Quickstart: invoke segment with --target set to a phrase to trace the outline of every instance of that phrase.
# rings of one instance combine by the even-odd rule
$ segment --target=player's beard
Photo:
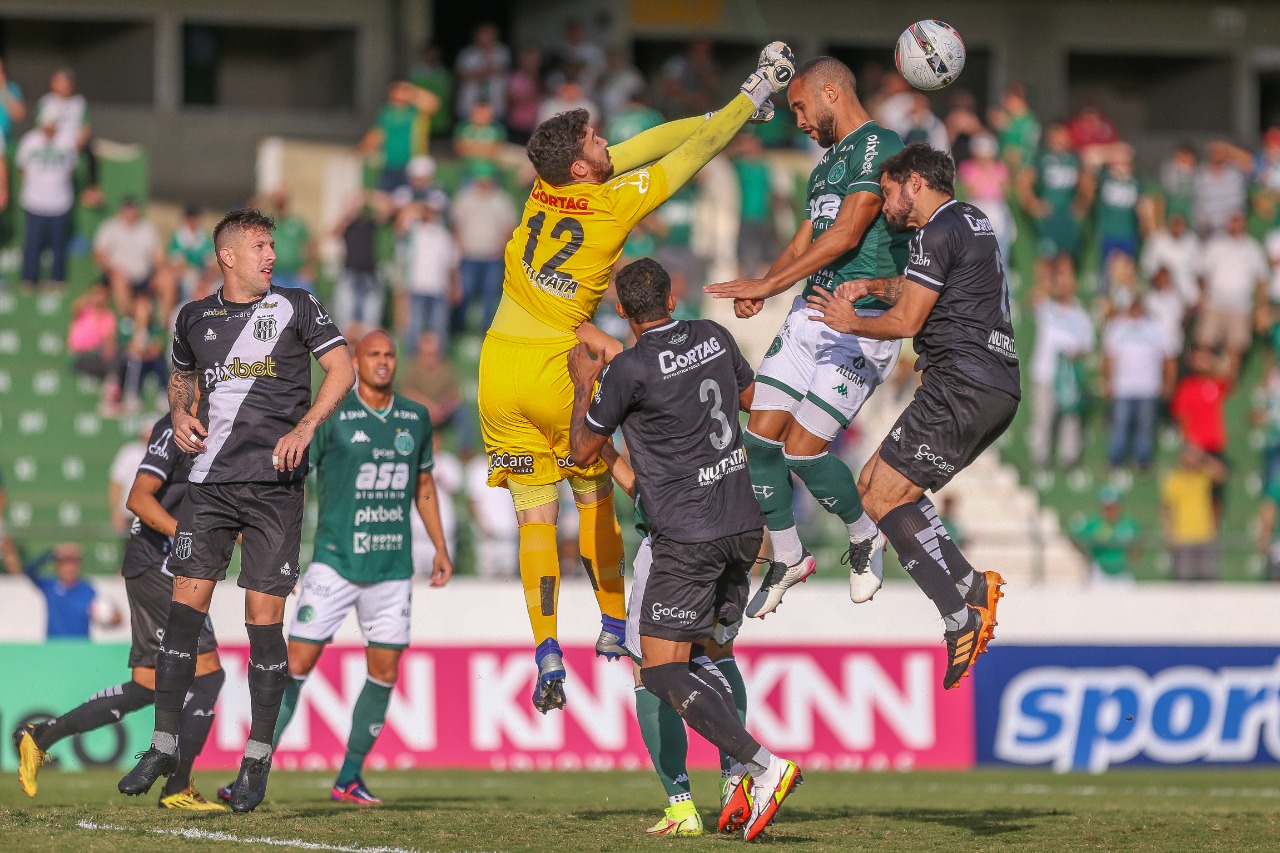
[[[611,179],[614,174],[614,166],[610,160],[600,161],[590,161],[594,171],[595,180],[599,183],[603,183]]]
[[[897,208],[891,211],[887,207],[883,211],[886,221],[892,230],[903,232],[912,230],[909,224],[910,218],[914,210],[914,197],[906,192],[904,188],[898,195],[899,203]]]
[[[814,124],[814,128],[817,132],[817,143],[824,148],[830,148],[838,141],[836,135],[836,120],[833,111],[827,111],[818,115],[817,119]]]

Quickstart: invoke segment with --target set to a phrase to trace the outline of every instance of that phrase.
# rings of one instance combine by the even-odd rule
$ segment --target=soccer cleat
[[[746,616],[750,618],[762,618],[776,609],[780,603],[785,592],[794,585],[805,581],[816,570],[816,559],[806,550],[797,564],[789,565],[776,561],[771,561],[769,569],[759,588],[747,606]]]
[[[194,785],[190,785],[185,789],[176,793],[161,797],[157,806],[162,809],[172,809],[194,811],[215,811],[219,812],[226,811],[226,806],[208,801],[195,789]]]
[[[795,75],[795,55],[788,45],[780,41],[774,41],[767,45],[761,52],[758,59],[757,70],[770,84],[775,92],[784,90]]]
[[[750,793],[753,779],[749,773],[739,775],[723,777],[721,781],[721,803],[722,809],[717,827],[721,833],[733,833],[740,829],[746,822],[750,815],[752,808]]]
[[[535,658],[538,668],[538,677],[532,697],[532,702],[535,708],[544,714],[551,710],[564,708],[567,702],[564,691],[564,681],[566,674],[561,650],[556,640],[549,637],[541,643],[535,653]]]
[[[601,615],[602,629],[595,645],[595,652],[597,656],[602,656],[609,660],[613,660],[619,657],[629,657],[629,653],[624,645],[626,629],[625,621],[605,615]]]
[[[776,759],[782,762],[783,766],[775,783],[761,782],[753,779],[750,795],[751,807],[750,816],[743,826],[743,835],[744,841],[750,842],[759,837],[773,820],[784,801],[794,789],[804,782],[797,764],[788,760]]]
[[[139,763],[118,782],[118,789],[121,793],[132,796],[146,794],[161,775],[167,777],[177,769],[179,762],[179,755],[166,753],[152,747],[134,756]]]
[[[683,837],[692,837],[701,836],[703,832],[703,826],[701,817],[692,801],[686,800],[669,806],[665,809],[663,817],[656,823],[645,830],[646,834],[653,835],[667,835]]]
[[[998,625],[996,615],[998,600],[1005,596],[1001,589],[1005,582],[1000,574],[994,571],[979,572],[975,570],[973,583],[965,597],[966,603],[985,609],[989,612],[990,619],[979,642],[978,656],[986,652],[988,641],[994,638],[994,628]]]
[[[23,790],[28,797],[34,798],[37,793],[37,776],[47,757],[47,753],[39,748],[34,741],[35,724],[29,723],[18,728],[12,734],[13,741],[18,754],[19,762],[18,777]]]
[[[885,537],[878,532],[876,536],[862,542],[852,543],[842,562],[847,561],[850,566],[850,577],[849,586],[851,600],[855,603],[869,602],[882,586]]]
[[[233,784],[230,796],[230,805],[233,812],[246,813],[254,810],[260,805],[265,797],[268,776],[271,768],[271,755],[257,759],[243,758],[238,778]]]
[[[985,608],[968,605],[969,610],[967,621],[954,631],[949,630],[944,632],[944,639],[946,643],[948,664],[943,681],[944,689],[951,689],[958,685],[960,679],[966,675],[982,649],[981,639],[990,629],[990,613]]]
[[[384,802],[370,792],[361,778],[357,777],[354,781],[344,786],[335,784],[331,790],[331,799],[338,802],[351,803],[362,805],[379,805]]]

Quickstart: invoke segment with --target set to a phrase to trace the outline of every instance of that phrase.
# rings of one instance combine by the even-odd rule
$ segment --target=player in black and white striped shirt
[[[122,794],[139,795],[179,765],[177,734],[182,702],[194,676],[196,644],[217,581],[224,579],[237,535],[242,536],[240,586],[245,587],[252,720],[245,756],[230,800],[233,811],[252,811],[263,799],[270,767],[272,737],[288,672],[283,626],[284,601],[297,581],[308,445],[317,427],[337,409],[355,381],[347,344],[318,301],[303,290],[272,287],[274,221],[254,209],[229,212],[214,229],[215,248],[224,284],[215,294],[182,307],[175,330],[169,396],[175,443],[182,452],[195,454],[187,497],[180,507],[169,568],[175,577],[174,596],[156,666],[156,725],[151,746],[118,786]],[[312,405],[310,363],[314,356],[327,374]],[[190,414],[198,386],[201,391],[197,415]]]

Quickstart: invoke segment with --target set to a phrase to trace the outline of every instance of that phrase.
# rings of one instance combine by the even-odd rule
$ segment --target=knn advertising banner
[[[530,704],[534,669],[531,652],[522,646],[414,647],[405,652],[386,723],[369,762],[372,767],[456,766],[495,769],[621,769],[650,767],[635,717],[631,663],[598,659],[588,647],[566,648],[568,708],[541,716]],[[970,678],[954,691],[940,689],[946,654],[941,645],[858,648],[796,645],[762,647],[737,655],[749,694],[748,727],[772,748],[810,769],[964,768],[974,764],[974,715]],[[334,768],[342,762],[353,706],[366,678],[363,648],[337,645],[328,649],[303,689],[297,711],[278,748],[274,764],[279,769]],[[246,675],[247,646],[224,646],[220,652],[227,674],[210,741],[197,767],[238,767],[251,718]],[[125,649],[117,647],[69,679],[59,656],[27,674],[21,693],[42,697],[58,682],[76,683],[75,689],[38,704],[50,712],[68,709],[95,691],[126,678]],[[145,748],[153,717],[149,709],[134,715],[123,755]],[[0,660],[5,685],[12,685],[28,647],[8,646]],[[691,765],[716,767],[717,755],[698,735],[690,733]],[[69,662],[84,650],[102,648],[87,646],[62,651]]]
[[[1280,647],[994,646],[975,671],[978,761],[1048,767],[1061,771],[1102,772],[1119,765],[1193,765],[1273,763],[1280,759]]]

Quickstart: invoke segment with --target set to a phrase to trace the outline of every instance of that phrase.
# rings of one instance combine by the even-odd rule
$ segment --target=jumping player
[[[638,344],[615,357],[602,375],[603,361],[592,360],[586,343],[573,348],[568,360],[574,391],[570,446],[576,459],[593,463],[614,430],[621,427],[630,449],[638,493],[649,520],[652,560],[639,614],[642,684],[716,747],[739,761],[750,775],[749,795],[732,800],[721,813],[721,829],[742,831],[747,842],[761,834],[791,791],[802,781],[798,767],[763,748],[742,725],[729,684],[700,644],[718,621],[736,622],[746,604],[749,576],[763,538],[761,512],[752,499],[737,410],[748,408],[755,384],[752,373],[728,331],[709,320],[677,321],[669,316],[675,305],[668,275],[657,262],[643,258],[617,272],[616,283],[620,304]]]
[[[900,340],[881,341],[845,334],[810,323],[805,297],[818,291],[829,292],[846,280],[899,276],[906,262],[906,237],[891,234],[882,212],[883,200],[878,179],[879,164],[903,147],[897,134],[876,124],[857,98],[853,73],[841,61],[824,55],[800,66],[787,95],[799,127],[828,151],[811,173],[808,186],[808,215],[763,279],[736,281],[708,286],[705,291],[719,298],[734,298],[738,317],[755,316],[767,298],[780,294],[802,279],[808,279],[758,369],[758,385],[745,436],[753,487],[766,517],[775,558],[745,615],[760,618],[776,609],[788,587],[805,580],[815,569],[815,560],[801,544],[793,513],[792,473],[801,479],[819,503],[845,523],[849,539],[850,593],[853,602],[867,602],[881,585],[883,543],[871,518],[864,512],[851,470],[840,458],[828,452],[832,440],[850,423],[874,390],[891,375],[900,353]],[[869,295],[858,303],[860,316],[875,317],[888,307],[887,301]]]
[[[602,613],[602,628],[595,651],[608,657],[624,655],[625,616],[621,533],[613,511],[610,480],[604,463],[583,464],[570,454],[568,416],[573,392],[565,367],[565,355],[577,342],[578,330],[595,314],[629,231],[707,163],[758,110],[763,116],[768,95],[785,88],[795,69],[789,47],[775,41],[762,52],[757,70],[742,84],[741,93],[710,119],[694,118],[661,125],[612,148],[589,127],[584,109],[562,113],[536,127],[526,151],[538,174],[521,219],[506,250],[503,298],[483,346],[479,368],[479,410],[489,465],[489,485],[509,488],[520,524],[520,571],[536,646],[538,674],[532,702],[542,712],[565,706],[563,661],[556,637],[559,572],[556,530],[559,480],[568,479],[581,513],[580,551]]]
[[[146,451],[128,495],[127,507],[135,516],[125,548],[122,570],[129,605],[132,642],[128,663],[132,670],[131,681],[102,690],[74,709],[51,720],[20,726],[12,735],[19,754],[19,779],[28,797],[37,796],[37,776],[52,746],[66,737],[101,728],[155,702],[156,660],[173,595],[174,577],[166,570],[166,562],[178,524],[173,514],[185,496],[192,457],[179,451],[173,440],[172,418],[166,413],[152,428]],[[199,811],[222,811],[225,807],[207,801],[193,785],[190,772],[212,729],[215,703],[226,678],[217,653],[217,640],[207,617],[199,628],[194,680],[183,704],[178,737],[181,760],[166,781],[158,804],[163,808]]]
[[[879,167],[885,216],[896,231],[919,228],[912,237],[906,274],[894,282],[848,282],[836,291],[810,294],[811,319],[843,333],[884,340],[913,336],[923,382],[860,476],[858,486],[866,509],[892,543],[905,568],[938,609],[944,620],[949,663],[942,683],[948,689],[957,685],[993,636],[1002,577],[995,571],[975,572],[946,531],[925,491],[940,489],[982,453],[1012,422],[1020,400],[1020,372],[1011,322],[1007,278],[993,227],[981,210],[954,198],[955,165],[948,154],[914,142]],[[896,304],[879,317],[860,317],[851,300],[863,299],[874,287]]]

